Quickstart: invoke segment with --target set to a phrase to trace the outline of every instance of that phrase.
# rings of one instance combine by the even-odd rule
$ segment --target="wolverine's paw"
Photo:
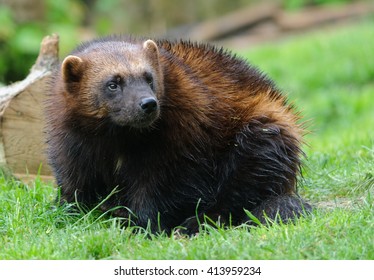
[[[214,214],[210,215],[204,214],[198,214],[200,215],[190,217],[185,220],[177,230],[178,233],[187,235],[192,236],[192,235],[196,235],[200,232],[207,231],[209,227],[210,228],[219,228],[225,225],[222,223],[221,216],[219,215]]]
[[[199,218],[199,217],[194,216],[185,220],[175,231],[176,234],[185,235],[190,235],[188,236],[196,235],[199,233],[202,227],[202,224]]]
[[[294,221],[298,217],[306,215],[312,211],[312,206],[299,197],[295,195],[286,195],[281,195],[270,198],[261,203],[258,207],[252,210],[251,213],[257,218],[259,223],[266,224],[268,221],[281,222],[285,223]]]

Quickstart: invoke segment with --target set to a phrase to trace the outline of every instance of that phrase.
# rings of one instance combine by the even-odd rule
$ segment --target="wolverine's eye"
[[[107,87],[110,91],[114,91],[113,92],[118,90],[119,89],[119,85],[117,83],[113,82],[109,82],[107,85]]]
[[[144,73],[144,78],[151,88],[153,89],[153,78],[151,73],[147,72]]]

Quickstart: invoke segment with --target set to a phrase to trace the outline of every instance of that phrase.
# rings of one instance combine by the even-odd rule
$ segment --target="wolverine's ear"
[[[69,55],[64,60],[61,67],[63,79],[65,83],[75,82],[79,82],[83,72],[83,60],[77,56]]]
[[[158,61],[159,53],[158,48],[155,42],[154,41],[149,39],[150,40],[146,40],[143,44],[143,49],[145,50],[147,57],[151,59],[153,61]]]

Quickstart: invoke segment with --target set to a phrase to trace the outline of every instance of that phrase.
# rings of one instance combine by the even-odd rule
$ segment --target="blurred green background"
[[[44,36],[54,33],[60,34],[60,54],[65,55],[80,42],[96,36],[114,33],[126,33],[148,35],[163,35],[169,30],[178,26],[187,26],[207,19],[214,18],[234,10],[264,2],[257,0],[207,0],[203,1],[193,0],[188,1],[158,0],[66,0],[59,1],[52,0],[0,0],[0,84],[7,84],[24,79],[38,54],[40,42]],[[321,5],[337,5],[353,1],[345,0],[280,0],[276,2],[287,10],[297,10],[306,6]]]

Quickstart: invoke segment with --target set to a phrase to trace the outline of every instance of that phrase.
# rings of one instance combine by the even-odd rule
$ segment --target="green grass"
[[[272,77],[303,112],[306,120],[310,120],[309,128],[312,132],[306,137],[308,145],[304,147],[308,158],[305,163],[304,176],[300,183],[300,193],[318,207],[312,215],[298,220],[295,224],[264,226],[249,229],[244,226],[227,230],[218,229],[190,238],[174,236],[148,236],[143,231],[135,234],[129,229],[121,228],[117,219],[102,217],[99,213],[73,214],[63,207],[55,207],[54,200],[56,189],[37,180],[28,186],[13,180],[0,177],[0,259],[374,259],[374,217],[373,213],[374,189],[374,54],[372,50],[374,43],[374,20],[369,20],[335,30],[314,33],[289,39],[284,42],[258,47],[242,54]]]

